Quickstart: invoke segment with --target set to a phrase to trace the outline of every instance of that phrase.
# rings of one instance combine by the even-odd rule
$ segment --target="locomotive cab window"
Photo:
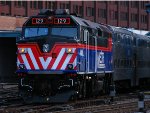
[[[66,28],[62,27],[53,27],[51,31],[51,35],[63,37],[65,38],[65,37],[69,38],[73,38],[73,39],[77,37],[77,28],[69,27],[64,27]]]
[[[93,29],[88,28],[88,32],[89,36],[88,35],[89,41],[89,45],[91,45],[95,46],[95,37],[94,39],[95,34],[95,30]]]
[[[25,35],[24,33],[25,38],[32,37],[44,36],[48,35],[48,28],[25,28],[25,32],[24,30]]]
[[[102,36],[102,32],[99,28],[98,31],[98,36]]]
[[[107,32],[103,32],[99,29],[98,28],[98,33],[97,42],[97,46],[102,47],[108,47],[108,38],[109,34]]]

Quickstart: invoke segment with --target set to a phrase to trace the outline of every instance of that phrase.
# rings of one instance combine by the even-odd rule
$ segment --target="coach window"
[[[126,39],[127,43],[125,44],[130,45],[131,45],[131,40],[129,36],[125,36],[128,37]]]
[[[133,47],[134,41],[134,37],[130,36],[131,40],[131,44]]]
[[[116,63],[116,67],[119,68],[120,66],[120,60],[119,59],[115,60],[118,61]]]
[[[120,43],[121,39],[121,34],[118,34],[117,37],[117,43]]]
[[[128,36],[129,38],[129,44],[131,47],[132,43],[132,40],[130,36]]]
[[[115,58],[113,64],[114,68],[116,68],[116,60]]]
[[[125,34],[121,34],[120,39],[121,39],[121,43],[124,44],[125,42]]]
[[[142,40],[144,41],[144,47],[147,47],[147,41],[146,40]]]
[[[142,47],[145,47],[146,43],[145,44],[145,40],[142,40]]]
[[[136,46],[136,39],[137,38],[133,37],[133,45]]]
[[[139,41],[139,46],[142,47],[146,47],[147,43],[148,42],[142,39],[140,40]]]
[[[142,46],[141,45],[141,42],[139,38],[138,40],[138,47]]]
[[[146,41],[146,47],[148,47],[148,43],[150,42]]]
[[[123,67],[124,65],[124,60],[122,58],[120,61],[120,67]]]
[[[128,38],[125,34],[125,38],[124,42],[126,46],[128,43],[128,39],[127,41]]]
[[[115,34],[112,36],[114,42],[118,41],[117,40],[117,33],[113,33]]]
[[[145,41],[145,47],[148,47],[148,43],[149,42]]]
[[[130,38],[128,36],[128,45],[132,45],[130,43]]]
[[[125,44],[128,45],[128,38],[129,37],[125,36]]]
[[[148,47],[150,47],[150,40],[148,43]]]

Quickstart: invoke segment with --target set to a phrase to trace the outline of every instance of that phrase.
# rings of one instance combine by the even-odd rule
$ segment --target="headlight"
[[[48,44],[44,44],[43,47],[43,52],[48,52],[49,50],[49,45]]]
[[[72,54],[73,53],[73,49],[71,48],[66,48],[66,53]]]
[[[23,54],[26,53],[27,53],[27,48],[19,48],[19,53]]]
[[[23,64],[19,64],[19,69],[25,69],[25,65]]]
[[[68,64],[67,67],[70,71],[71,70],[73,69],[73,64]]]

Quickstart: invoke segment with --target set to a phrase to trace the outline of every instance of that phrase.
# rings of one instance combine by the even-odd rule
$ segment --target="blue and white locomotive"
[[[57,10],[53,11],[49,10],[44,10],[36,16],[32,16],[24,23],[23,27],[22,36],[17,39],[18,54],[17,57],[17,65],[18,67],[17,72],[20,80],[19,87],[21,96],[29,102],[63,102],[68,100],[73,97],[81,98],[95,96],[100,95],[101,91],[102,92],[108,93],[110,85],[114,84],[119,87],[127,87],[139,85],[139,80],[140,76],[137,72],[141,71],[137,66],[137,62],[138,42],[140,35],[135,34],[128,30],[123,28],[119,28],[107,25],[100,24],[92,22],[88,20],[78,17],[75,15],[69,14],[68,10]],[[142,49],[148,52],[145,57],[149,58],[150,52],[149,45],[150,47],[149,39],[145,36],[144,40],[148,42],[146,48],[144,45]],[[149,82],[148,78],[150,77],[147,73],[144,77]],[[148,74],[150,69],[150,68],[149,64],[146,68]],[[150,60],[148,59],[146,60],[150,63]]]

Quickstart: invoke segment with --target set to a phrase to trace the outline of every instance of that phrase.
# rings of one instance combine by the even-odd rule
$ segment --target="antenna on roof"
[[[69,9],[57,9],[56,11],[55,9],[55,14],[58,15],[68,14],[69,15],[70,14]]]
[[[39,13],[37,14],[40,15],[54,15],[54,10],[52,9],[41,9]]]

